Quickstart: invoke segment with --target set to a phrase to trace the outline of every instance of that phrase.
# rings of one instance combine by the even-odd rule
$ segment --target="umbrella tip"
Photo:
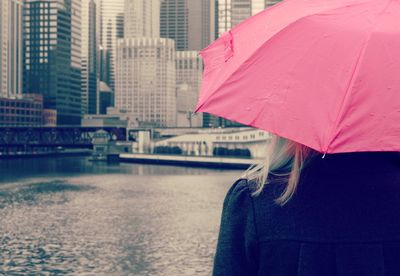
[[[326,155],[326,152],[325,152],[322,157],[322,159],[324,159]]]

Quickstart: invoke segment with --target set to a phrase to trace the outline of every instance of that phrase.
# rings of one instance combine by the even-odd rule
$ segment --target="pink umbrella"
[[[400,0],[286,0],[250,18],[223,35],[200,53],[205,63],[201,92],[195,112],[207,112],[224,118],[271,132],[306,145],[321,152],[330,153],[368,151],[400,151]]]

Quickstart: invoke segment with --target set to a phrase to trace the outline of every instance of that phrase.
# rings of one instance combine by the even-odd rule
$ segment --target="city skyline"
[[[232,125],[223,119],[206,114],[192,118],[193,112],[201,82],[202,66],[201,59],[195,56],[221,34],[248,17],[277,2],[265,0],[202,0],[196,1],[182,0],[26,0],[7,0],[1,2],[0,9],[0,44],[1,48],[0,69],[0,97],[13,98],[17,101],[35,94],[43,95],[43,114],[55,116],[57,125],[79,125],[86,114],[98,115],[107,113],[108,108],[113,116],[117,113],[128,113],[135,118],[131,120],[147,125],[165,125],[172,126],[185,125],[198,126],[201,117],[203,127]],[[162,62],[163,58],[171,64],[166,67]],[[162,122],[156,118],[169,118]],[[165,72],[166,76],[161,76],[159,72]],[[131,99],[128,105],[127,98]]]

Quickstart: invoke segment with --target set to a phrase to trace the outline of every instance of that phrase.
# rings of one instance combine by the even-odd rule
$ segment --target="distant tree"
[[[168,146],[156,146],[153,151],[154,154],[174,154],[178,155],[182,154],[182,149],[180,147],[176,146],[172,147]]]
[[[224,147],[215,147],[213,150],[213,155],[218,156],[227,156],[228,154],[228,149]]]
[[[226,156],[247,157],[251,157],[251,153],[249,149],[230,149],[223,147],[215,147],[213,150],[213,155],[216,156]]]
[[[176,146],[172,147],[171,146],[170,150],[172,154],[178,154],[178,155],[182,154],[182,149],[180,147]]]

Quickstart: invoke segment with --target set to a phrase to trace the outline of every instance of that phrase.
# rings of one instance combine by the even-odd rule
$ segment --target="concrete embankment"
[[[184,166],[201,167],[214,168],[241,169],[247,169],[251,165],[255,163],[259,162],[259,159],[243,158],[224,157],[204,156],[194,156],[172,155],[150,154],[119,154],[119,161],[124,162],[147,164],[171,165]]]

